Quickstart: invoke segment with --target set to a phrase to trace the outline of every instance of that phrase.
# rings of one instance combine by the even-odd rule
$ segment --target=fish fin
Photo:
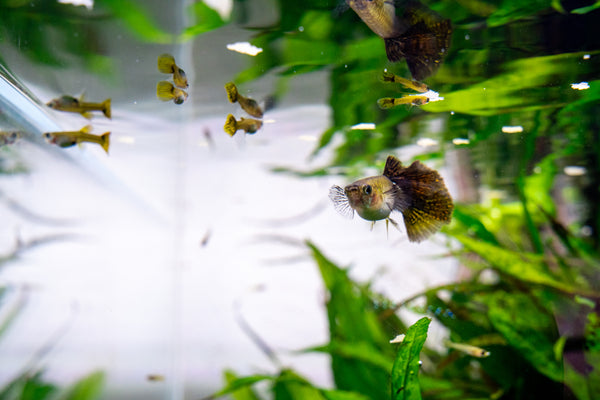
[[[237,122],[235,118],[232,114],[228,114],[226,118],[226,121],[224,127],[224,131],[230,135],[231,136],[235,135],[237,131]]]
[[[175,65],[175,61],[173,56],[169,54],[166,53],[161,55],[158,58],[158,70],[162,73],[170,74],[174,72]]]
[[[102,103],[102,111],[107,118],[110,119],[111,119],[111,98],[107,99]]]
[[[421,242],[439,230],[446,222],[441,221],[434,219],[424,211],[417,208],[409,208],[403,212],[404,221],[409,241],[414,242]]]
[[[157,84],[157,98],[161,100],[162,101],[169,101],[173,99],[174,97],[173,93],[174,85],[167,81],[159,81]]]
[[[338,18],[351,7],[343,0],[340,0],[336,6],[332,11],[332,15],[334,18]]]
[[[238,93],[236,85],[232,82],[229,82],[224,85],[227,95],[228,99],[230,103],[234,103],[237,102],[238,98]]]
[[[395,197],[394,209],[400,211],[403,215],[410,242],[419,242],[425,239],[437,231],[444,225],[450,222],[453,209],[453,201],[444,183],[443,179],[438,172],[417,161],[413,162],[409,167],[404,167],[389,158],[389,163],[388,173],[392,174],[391,180],[399,190],[399,195]]]
[[[405,168],[399,160],[399,159],[392,155],[387,157],[387,158],[383,173],[383,175],[391,179],[400,175]]]
[[[109,131],[110,132],[106,132],[100,136],[101,142],[102,140],[101,147],[102,147],[108,155],[109,152],[109,148],[110,142],[109,140],[111,132]]]
[[[406,58],[407,64],[412,76],[415,80],[420,81],[434,74],[439,67],[450,45],[450,40],[452,32],[451,24],[449,20],[441,20],[441,21],[428,24],[424,22],[420,22],[414,25],[406,32],[398,37],[385,39],[386,53],[390,61],[394,62]]]
[[[93,129],[91,125],[87,125],[82,128],[81,128],[80,132],[83,133],[91,133],[92,129]]]
[[[386,53],[388,60],[392,62],[396,62],[401,61],[404,57],[403,46],[403,42],[397,38],[386,38],[384,40]]]
[[[354,215],[354,211],[350,205],[348,198],[345,193],[344,189],[337,185],[333,185],[329,190],[329,198],[333,203],[335,210],[340,214],[348,219],[352,219]]]
[[[92,119],[93,116],[91,112],[87,111],[83,111],[79,113],[85,118],[88,119]]]

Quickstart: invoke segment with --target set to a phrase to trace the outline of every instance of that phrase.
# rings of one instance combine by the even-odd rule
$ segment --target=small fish
[[[459,343],[455,343],[445,339],[444,344],[445,346],[465,353],[473,357],[482,358],[488,357],[490,354],[490,352],[486,350],[476,346],[465,344]]]
[[[232,136],[239,130],[244,130],[246,134],[253,134],[259,130],[262,126],[262,121],[250,118],[241,118],[240,120],[236,120],[232,114],[228,114],[224,127],[225,132]]]
[[[403,96],[399,98],[395,98],[387,97],[378,99],[377,102],[378,106],[382,109],[389,109],[399,105],[406,104],[408,105],[419,106],[429,103],[429,99],[427,96],[411,95],[408,96]]]
[[[344,0],[348,4],[374,33],[384,39],[386,54],[389,60],[395,62],[405,58],[414,80],[420,81],[434,74],[439,67],[449,47],[452,30],[450,20],[441,18],[438,14],[416,1],[396,0]]]
[[[179,105],[183,103],[188,98],[188,94],[183,90],[176,87],[171,83],[167,81],[161,81],[157,83],[157,97],[162,101],[168,101],[173,100],[174,103]]]
[[[94,135],[90,133],[92,128],[89,124],[78,131],[71,131],[49,132],[44,133],[43,136],[49,143],[57,145],[61,147],[70,147],[85,142],[95,143],[100,145],[106,152],[108,155],[109,147],[109,142],[110,132],[106,132],[101,135]]]
[[[384,71],[382,75],[382,81],[388,83],[399,83],[404,86],[408,88],[418,92],[423,93],[428,92],[429,88],[426,84],[413,80],[406,79],[394,74],[387,71]]]
[[[229,82],[225,85],[225,89],[227,94],[228,100],[232,103],[238,102],[244,111],[245,111],[250,115],[257,118],[263,118],[263,111],[256,101],[250,98],[245,97],[240,94],[239,93],[236,86],[233,82]]]
[[[166,379],[164,375],[158,374],[148,374],[146,378],[147,378],[148,381],[153,382],[162,382]]]
[[[335,185],[330,188],[329,196],[338,212],[347,217],[352,218],[355,210],[363,219],[375,222],[384,219],[398,228],[398,224],[389,217],[393,210],[402,213],[408,237],[410,242],[421,242],[450,222],[453,209],[453,202],[442,178],[437,171],[429,168],[418,161],[413,162],[409,167],[404,167],[396,157],[388,156],[382,175],[361,179],[343,188]]]
[[[17,142],[22,136],[21,132],[16,131],[8,132],[0,131],[0,146],[9,145],[11,145]]]
[[[163,54],[158,57],[158,70],[163,73],[169,74],[173,74],[173,81],[177,87],[184,89],[188,88],[188,83],[186,75],[184,71],[176,65],[175,60],[173,56],[169,54]]]
[[[74,97],[66,95],[60,97],[52,100],[46,104],[50,108],[62,111],[79,113],[86,118],[90,120],[91,116],[90,111],[102,111],[107,118],[111,119],[111,99],[108,99],[101,103],[83,102],[83,96],[78,99]]]

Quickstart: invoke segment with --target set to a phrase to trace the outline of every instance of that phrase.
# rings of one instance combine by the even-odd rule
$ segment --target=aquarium
[[[561,0],[512,1],[254,0],[0,0],[0,399],[276,399],[366,400],[371,399],[596,399],[600,389],[600,14],[598,2]]]

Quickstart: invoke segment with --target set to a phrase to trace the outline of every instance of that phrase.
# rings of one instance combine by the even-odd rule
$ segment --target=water
[[[102,398],[201,398],[223,386],[223,370],[231,368],[241,375],[280,371],[249,335],[244,320],[282,360],[319,387],[333,387],[338,378],[326,354],[297,355],[295,350],[327,343],[330,334],[324,302],[329,298],[305,240],[309,240],[337,265],[352,265],[350,276],[361,283],[373,279],[372,289],[397,303],[427,288],[473,277],[468,259],[448,255],[459,247],[461,233],[485,237],[475,222],[466,229],[466,214],[474,216],[510,251],[535,252],[543,243],[521,225],[547,222],[534,205],[523,215],[520,198],[544,207],[587,243],[597,244],[596,175],[598,47],[592,21],[596,13],[562,16],[543,7],[510,14],[510,4],[487,17],[489,28],[481,27],[483,16],[466,8],[429,4],[455,23],[452,44],[442,69],[426,82],[445,99],[425,106],[378,110],[376,99],[403,93],[376,80],[384,67],[409,77],[405,63],[389,64],[381,43],[350,10],[340,15],[330,12],[336,5],[316,3],[311,11],[282,2],[284,18],[279,22],[277,9],[262,2],[234,2],[230,23],[179,44],[164,38],[195,23],[190,2],[145,2],[141,9],[162,32],[120,15],[113,1],[96,2],[92,11],[66,5],[59,9],[32,3],[32,10],[43,13],[76,12],[81,16],[38,25],[38,30],[61,39],[40,46],[19,24],[22,10],[5,3],[4,35],[1,43],[3,63],[26,89],[18,96],[9,82],[1,85],[3,129],[25,129],[29,134],[15,146],[0,149],[0,166],[5,173],[23,166],[26,172],[0,175],[1,213],[0,254],[9,254],[18,243],[48,240],[19,252],[17,257],[1,264],[2,315],[7,316],[13,306],[22,308],[0,339],[0,386],[29,368],[44,369],[44,380],[66,387],[95,369],[107,372]],[[459,224],[419,245],[409,243],[404,233],[360,220],[347,220],[336,214],[326,195],[331,184],[343,185],[359,177],[378,174],[387,154],[397,154],[405,163],[418,156],[440,172],[460,209]],[[232,80],[258,101],[274,94],[277,106],[266,112],[264,127],[254,135],[230,137],[222,131],[226,114],[244,115],[238,105],[228,104],[223,85]],[[158,54],[171,52],[190,80],[189,99],[181,106],[156,100],[155,84],[166,77],[155,69]],[[79,129],[90,122],[96,133],[112,131],[109,156],[93,144],[61,150],[45,144],[40,136],[46,131]],[[83,117],[50,110],[42,105],[56,96],[83,92],[88,100],[113,99],[113,119]],[[442,317],[430,327],[428,346],[443,353],[447,322]],[[251,40],[266,53],[255,58],[226,50],[227,44]],[[560,27],[573,19],[581,27],[571,40],[556,37],[549,26]],[[398,312],[407,324],[415,322],[429,301]],[[376,123],[375,131],[348,129],[360,122]],[[315,149],[331,127],[332,139],[315,155]],[[583,168],[583,178],[567,174],[571,166]],[[589,81],[589,89],[575,90],[570,84]],[[276,27],[256,37],[255,27]],[[522,132],[503,132],[507,126],[522,126]],[[96,16],[83,26],[76,21],[83,16]],[[496,282],[498,270],[491,267],[490,284]],[[275,167],[305,174],[273,172]],[[162,376],[165,380],[149,381],[148,375]],[[553,174],[544,160],[553,161]],[[227,11],[230,3],[216,3]]]

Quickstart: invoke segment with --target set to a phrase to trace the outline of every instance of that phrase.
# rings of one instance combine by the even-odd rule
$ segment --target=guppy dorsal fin
[[[402,172],[405,168],[403,167],[401,162],[394,156],[390,155],[388,157],[384,168],[383,175],[391,179],[392,178],[400,176]]]

